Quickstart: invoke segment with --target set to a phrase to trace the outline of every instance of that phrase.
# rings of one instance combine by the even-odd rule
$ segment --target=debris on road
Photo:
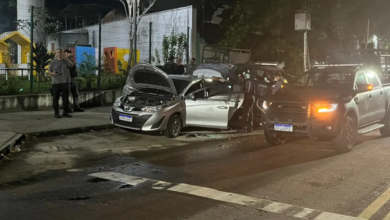
[[[92,198],[88,196],[77,196],[75,197],[70,198],[67,200],[74,201],[79,201],[88,200]]]
[[[118,190],[125,189],[134,188],[134,186],[128,184],[124,184],[117,188]]]
[[[93,178],[88,180],[85,182],[92,183],[96,183],[107,182],[110,180],[99,178]]]
[[[186,136],[188,137],[186,138],[195,138],[199,136],[196,134],[190,134]]]

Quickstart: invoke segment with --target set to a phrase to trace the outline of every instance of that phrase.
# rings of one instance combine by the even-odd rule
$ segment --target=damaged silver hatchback
[[[128,129],[146,131],[156,131],[163,132],[167,138],[175,138],[179,136],[183,127],[203,127],[221,129],[228,129],[228,125],[229,121],[241,106],[244,98],[244,93],[235,93],[232,89],[230,83],[218,82],[212,82],[209,78],[208,80],[195,78],[188,76],[168,75],[158,68],[150,64],[138,64],[131,69],[125,86],[123,90],[123,96],[117,99],[114,104],[111,111],[111,123],[117,126]]]

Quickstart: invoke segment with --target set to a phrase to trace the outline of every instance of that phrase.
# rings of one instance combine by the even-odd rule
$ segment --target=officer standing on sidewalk
[[[78,75],[76,66],[74,62],[72,61],[73,55],[71,50],[70,49],[66,49],[65,52],[65,54],[73,64],[73,67],[69,68],[71,77],[70,92],[73,97],[73,106],[69,103],[70,112],[74,111],[75,112],[84,112],[84,110],[80,108],[79,101],[79,96],[78,85],[76,79],[77,75]]]
[[[253,131],[253,111],[255,100],[255,93],[254,84],[251,78],[252,78],[249,70],[247,70],[244,74],[245,78],[244,87],[244,95],[245,93],[244,101],[243,105],[244,109],[242,117],[243,130],[242,132],[248,133],[252,133]]]

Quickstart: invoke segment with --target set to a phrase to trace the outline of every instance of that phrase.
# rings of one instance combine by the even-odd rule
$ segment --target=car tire
[[[265,128],[265,133],[264,131],[266,142],[272,146],[278,146],[283,144],[286,143],[287,139],[286,138],[282,138],[274,137],[272,133],[273,132],[271,132],[266,129]]]
[[[178,115],[173,115],[170,119],[167,125],[167,129],[165,130],[164,135],[168,138],[177,138],[180,134],[182,130],[183,126],[182,118]]]
[[[334,140],[333,138],[333,144],[334,146],[337,151],[342,153],[346,153],[352,150],[355,145],[357,139],[358,131],[358,126],[356,121],[353,117],[349,116],[345,116],[347,117],[344,119],[340,133]]]
[[[384,127],[380,129],[379,128],[380,134],[384,137],[390,137],[390,108],[388,109],[383,122],[384,123]]]

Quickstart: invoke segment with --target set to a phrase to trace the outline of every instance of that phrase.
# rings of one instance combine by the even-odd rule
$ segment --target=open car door
[[[210,99],[207,89],[203,80],[196,82],[189,86],[185,94],[186,114],[186,126],[202,127],[222,129],[228,129],[228,124],[230,101],[227,100],[228,96],[215,96]]]

